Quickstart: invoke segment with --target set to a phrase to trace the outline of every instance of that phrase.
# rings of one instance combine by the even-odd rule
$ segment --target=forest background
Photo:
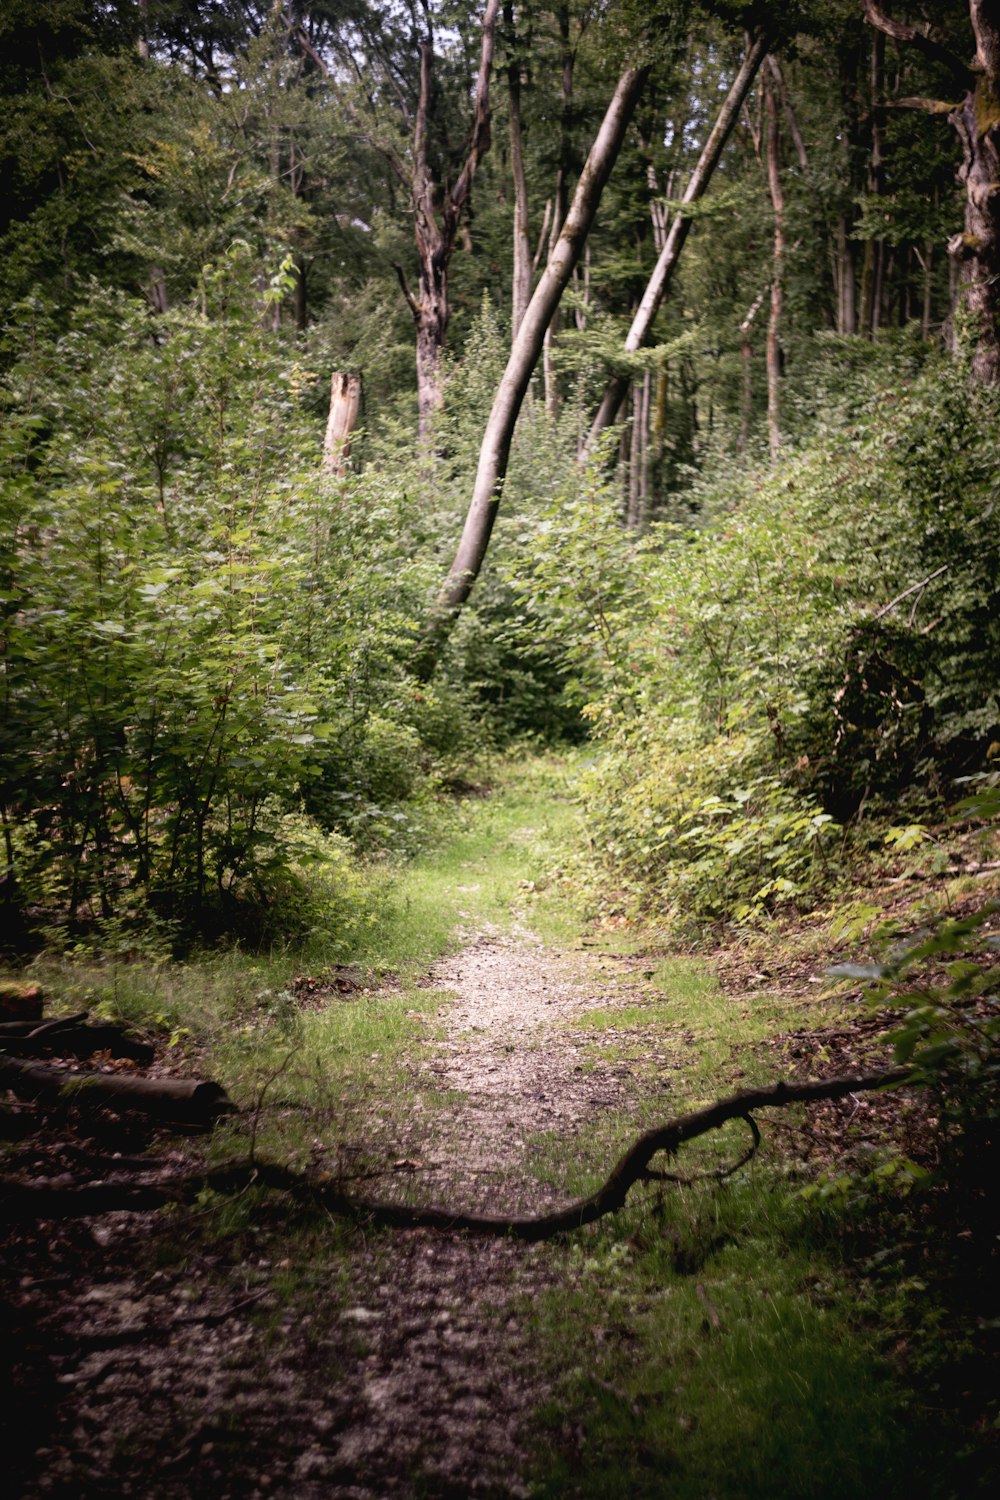
[[[213,1043],[258,1107],[281,1071],[296,970],[327,976],[370,962],[414,862],[449,839],[503,760],[570,746],[583,834],[567,838],[541,880],[602,936],[626,931],[658,953],[713,945],[745,968],[821,951],[875,1006],[860,1022],[935,1092],[911,1139],[869,1177],[860,1197],[929,1188],[896,1244],[920,1275],[888,1261],[919,1364],[936,1338],[962,1366],[978,1465],[996,1313],[983,1271],[996,1248],[996,821],[1000,804],[1000,333],[1000,29],[985,0],[879,5],[874,0],[456,3],[8,0],[0,20],[0,615],[0,919],[8,962],[142,1023],[168,1048],[190,1044],[205,989],[217,984]],[[725,1025],[737,1050],[786,1010],[746,1023],[729,1003],[711,1012],[702,1083],[715,1089]],[[337,1087],[389,1088],[366,1015]],[[939,1320],[926,1312],[930,1260],[961,1222]],[[814,1192],[844,1209],[848,1178],[832,1172]],[[250,1010],[267,1046],[240,1041]],[[884,1219],[862,1231],[889,1253]]]
[[[750,920],[811,895],[859,848],[955,797],[956,778],[987,775],[997,740],[996,343],[971,305],[972,237],[965,222],[955,75],[964,66],[994,151],[996,76],[968,71],[975,40],[966,3],[935,7],[934,28],[901,25],[848,1],[801,5],[779,22],[763,6],[397,7],[58,4],[6,7],[3,94],[4,509],[3,898],[7,922],[50,939],[103,923],[159,920],[177,934],[274,936],[330,920],[310,874],[317,860],[412,845],[428,793],[481,746],[589,735],[603,750],[585,791],[593,849],[621,890],[693,921]],[[538,270],[546,264],[617,76],[633,62],[648,75],[593,228],[582,247],[520,415],[486,574],[428,671],[426,621],[469,502],[485,419]],[[757,59],[706,197],[679,202],[745,53],[750,28]],[[690,233],[643,348],[624,338],[675,216]],[[359,432],[320,461],[331,369],[364,392]],[[593,412],[615,384],[623,423],[603,435]]]

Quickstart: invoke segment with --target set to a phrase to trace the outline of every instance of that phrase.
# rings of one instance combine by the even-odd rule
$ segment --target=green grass
[[[943,1474],[949,1460],[944,1432],[929,1434],[885,1354],[886,1330],[878,1326],[875,1307],[860,1309],[836,1226],[813,1213],[765,1176],[722,1188],[675,1191],[658,1206],[656,1199],[567,1251],[560,1289],[550,1291],[536,1310],[538,1337],[552,1353],[553,1395],[543,1412],[536,1474],[539,1497],[571,1495],[603,1500],[669,1496],[671,1500],[769,1500],[773,1498],[949,1494]]]

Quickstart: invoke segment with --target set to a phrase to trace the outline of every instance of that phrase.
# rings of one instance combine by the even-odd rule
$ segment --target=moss
[[[980,80],[975,90],[974,103],[977,139],[982,139],[992,130],[1000,126],[1000,99],[985,80]]]

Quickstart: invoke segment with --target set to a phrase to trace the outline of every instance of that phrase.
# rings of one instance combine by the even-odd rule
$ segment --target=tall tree
[[[983,384],[1000,385],[1000,167],[1000,19],[995,0],[969,0],[969,15],[976,53],[970,66],[928,30],[886,16],[875,0],[864,0],[866,20],[878,31],[900,43],[913,46],[956,87],[965,91],[958,104],[922,96],[896,99],[893,104],[947,116],[962,145],[963,159],[957,175],[965,188],[965,230],[952,236],[948,249],[959,269],[964,304],[973,330],[974,344],[972,366],[974,377]]]
[[[432,673],[442,646],[474,584],[484,560],[499,505],[516,421],[542,348],[544,336],[581,253],[608,178],[618,156],[632,115],[651,67],[628,67],[623,71],[580,176],[574,196],[547,265],[525,313],[496,394],[483,437],[471,503],[455,559],[436,600],[427,629],[419,670],[426,677]]]
[[[427,441],[443,396],[442,357],[450,314],[448,282],[450,265],[462,219],[480,159],[489,148],[491,128],[490,84],[499,0],[485,0],[471,139],[466,158],[453,186],[439,180],[433,169],[430,142],[430,117],[433,81],[434,49],[433,20],[428,2],[424,0],[426,32],[420,43],[420,83],[412,140],[412,160],[408,186],[411,197],[414,229],[419,266],[417,294],[411,292],[401,269],[399,278],[415,323],[417,386],[421,438]]]
[[[625,353],[634,353],[646,342],[656,314],[663,300],[692,223],[689,207],[704,195],[753,81],[768,50],[769,38],[763,31],[753,40],[708,137],[681,200],[682,206],[675,216],[624,343]],[[615,421],[628,388],[628,378],[616,373],[609,382],[590,431],[590,445]]]

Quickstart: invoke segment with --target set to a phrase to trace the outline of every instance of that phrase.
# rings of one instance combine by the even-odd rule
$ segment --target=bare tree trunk
[[[736,447],[737,455],[742,456],[746,450],[752,413],[752,347],[751,332],[753,323],[767,293],[763,290],[755,300],[740,326],[741,340],[741,352],[743,371],[741,413],[740,427]]]
[[[528,231],[528,196],[523,154],[523,139],[521,113],[521,69],[517,48],[513,0],[505,0],[504,15],[511,56],[507,69],[509,112],[510,157],[514,203],[511,330],[512,341],[516,336],[531,295],[532,279],[532,256]]]
[[[732,85],[681,200],[686,205],[693,203],[704,194],[748,92],[767,51],[767,36],[762,33],[754,41]],[[624,344],[625,352],[634,352],[645,342],[667,289],[693,220],[682,209],[675,217]],[[609,383],[591,429],[590,446],[616,420],[628,383],[626,376],[614,376]]]
[[[564,3],[559,6],[558,16],[561,50],[560,147],[556,189],[553,202],[553,212],[549,243],[549,256],[553,253],[565,220],[567,209],[572,143],[569,127],[569,119],[574,83],[575,56],[570,39],[570,13],[568,5]],[[559,398],[552,353],[559,326],[558,307],[545,331],[543,343],[543,376],[546,411],[553,422],[558,415]]]
[[[323,466],[328,473],[338,477],[349,473],[352,436],[357,427],[361,402],[361,377],[355,373],[334,372],[331,381],[331,393],[328,419],[325,436]]]
[[[784,233],[785,210],[779,156],[778,103],[773,86],[765,88],[767,128],[766,155],[768,181],[774,220],[773,258],[766,356],[768,400],[767,413],[769,444],[772,462],[777,460],[781,445],[780,419],[782,370],[780,341],[783,310],[783,289],[785,242]]]
[[[630,404],[631,408],[631,429],[629,434],[628,455],[628,491],[626,515],[626,525],[629,530],[638,530],[640,517],[640,472],[642,449],[642,385],[637,381],[632,384]]]
[[[1000,177],[1000,17],[995,0],[969,0],[970,20],[977,50],[972,67],[917,27],[885,16],[875,0],[863,0],[866,20],[881,33],[913,46],[949,71],[958,85],[967,91],[958,107],[934,99],[910,98],[894,101],[899,106],[908,106],[947,116],[962,143],[963,159],[958,175],[966,191],[964,232],[951,238],[947,247],[957,274],[953,279],[953,305],[956,279],[974,332],[972,371],[975,380],[990,385],[1000,384],[1000,192],[996,187]],[[949,315],[949,344],[954,340],[954,319]]]
[[[517,416],[542,348],[544,335],[569,280],[600,203],[603,190],[621,148],[625,134],[650,68],[626,68],[621,76],[580,177],[572,203],[556,245],[525,314],[497,392],[483,438],[470,508],[456,556],[433,607],[417,669],[425,679],[432,673],[441,649],[477,577],[487,550],[499,503]]]
[[[845,214],[838,218],[837,237],[838,295],[838,333],[845,335],[854,335],[857,328],[856,286],[854,257],[848,233],[848,224]]]
[[[641,424],[641,451],[639,485],[639,528],[644,531],[648,524],[651,509],[650,480],[650,418],[652,387],[652,371],[648,369],[644,372],[642,391]]]
[[[964,234],[952,237],[948,251],[959,265],[963,300],[974,331],[975,343],[972,365],[974,378],[983,384],[1000,385],[1000,331],[997,318],[1000,311],[1000,97],[1000,21],[995,0],[970,0],[970,12],[977,48],[974,66],[974,85],[960,107],[948,116],[962,143],[964,159],[958,175],[966,190]]]
[[[487,0],[482,25],[480,61],[476,89],[472,142],[462,169],[453,187],[443,195],[430,165],[429,118],[433,76],[433,38],[429,35],[420,43],[420,87],[413,132],[413,171],[410,186],[414,208],[414,227],[419,266],[417,295],[411,293],[400,267],[397,272],[415,323],[417,386],[420,433],[423,443],[431,440],[433,421],[443,398],[442,356],[450,313],[448,282],[450,262],[478,163],[490,145],[491,110],[489,92],[499,0]]]

